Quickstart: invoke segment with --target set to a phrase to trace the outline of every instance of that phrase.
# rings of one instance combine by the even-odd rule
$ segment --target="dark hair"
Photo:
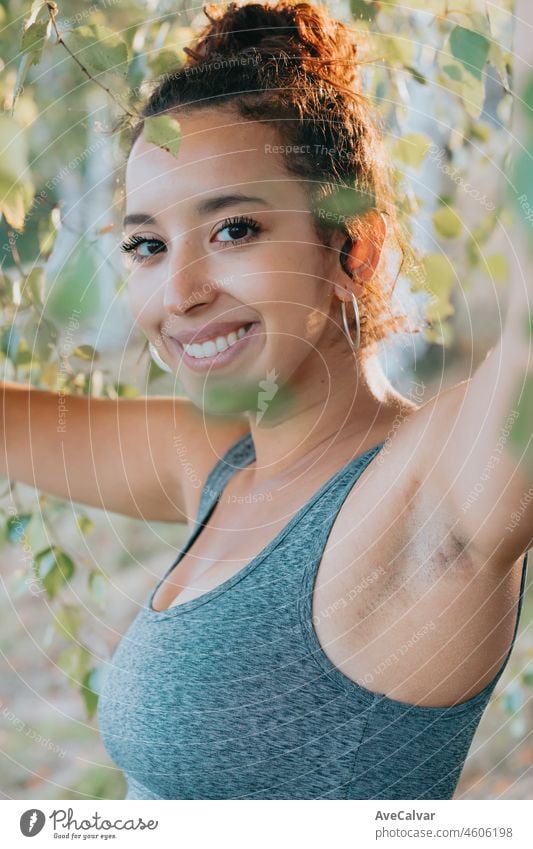
[[[283,154],[287,171],[304,179],[317,234],[327,246],[333,229],[340,229],[351,241],[360,237],[366,220],[360,213],[372,208],[384,213],[405,259],[410,248],[398,221],[389,169],[380,134],[369,103],[362,93],[356,39],[348,26],[332,18],[327,9],[307,3],[282,0],[268,5],[252,2],[241,5],[231,2],[226,7],[207,5],[202,8],[209,22],[186,50],[186,63],[155,81],[155,87],[142,109],[141,116],[128,131],[129,145],[127,156],[143,129],[143,118],[177,111],[180,106],[198,110],[231,104],[245,120],[263,121],[274,125],[288,148],[304,150],[304,154]],[[361,349],[393,333],[407,329],[407,315],[393,314],[390,304],[394,285],[380,274],[367,283],[358,299],[361,322]]]

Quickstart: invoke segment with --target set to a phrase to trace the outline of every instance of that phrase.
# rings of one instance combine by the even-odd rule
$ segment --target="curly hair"
[[[363,94],[358,59],[359,45],[354,33],[347,25],[331,17],[326,7],[288,0],[271,3],[252,3],[202,6],[209,22],[185,50],[186,60],[181,66],[154,81],[155,86],[144,105],[140,117],[129,130],[129,153],[144,127],[144,118],[168,113],[177,115],[179,108],[202,109],[231,104],[243,119],[273,124],[284,143],[280,150],[303,151],[298,155],[282,153],[287,172],[303,179],[317,236],[327,246],[334,230],[341,230],[347,237],[339,256],[345,269],[348,246],[363,235],[373,238],[366,210],[374,209],[384,214],[405,261],[411,249],[398,219],[391,174],[380,130],[368,99]],[[374,275],[358,298],[361,327],[361,351],[393,333],[409,329],[407,316],[391,311],[391,298],[401,266],[393,280],[387,280],[386,272]]]

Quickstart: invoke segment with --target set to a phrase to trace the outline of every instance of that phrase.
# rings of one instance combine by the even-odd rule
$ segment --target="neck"
[[[256,460],[250,467],[250,474],[257,486],[314,459],[317,454],[326,454],[331,463],[340,463],[358,455],[384,440],[390,432],[392,421],[399,415],[409,415],[418,406],[397,392],[387,378],[375,353],[356,356],[341,343],[339,350],[321,351],[311,364],[308,360],[291,377],[289,386],[285,387],[284,402],[266,404],[267,408],[258,422],[258,412],[250,411],[247,416],[255,448]],[[317,373],[317,363],[320,359],[323,367]]]

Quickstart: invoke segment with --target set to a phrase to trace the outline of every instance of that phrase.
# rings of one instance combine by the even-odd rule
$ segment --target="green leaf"
[[[438,63],[444,75],[442,83],[461,98],[468,115],[472,118],[478,118],[482,110],[485,97],[484,77],[482,71],[489,56],[490,42],[484,35],[474,30],[456,26],[452,31],[446,46],[439,52]]]
[[[91,24],[64,31],[62,35],[63,41],[76,57],[92,76],[97,77],[101,74],[108,74],[117,75],[126,78],[128,69],[128,46],[117,33],[101,25]]]
[[[157,145],[173,155],[177,157],[181,142],[181,128],[179,123],[176,119],[165,115],[148,117],[144,119],[143,134],[147,142]]]
[[[510,88],[509,69],[512,61],[512,57],[508,52],[504,52],[501,45],[494,39],[491,43],[490,51],[488,59],[494,67],[498,70],[501,80],[503,86],[508,89]]]
[[[113,388],[107,386],[107,391],[110,397],[121,397],[128,398],[139,397],[140,393],[139,389],[133,385],[119,382],[113,383]]]
[[[485,264],[488,272],[492,280],[496,282],[504,282],[508,277],[508,265],[507,258],[501,254],[495,254],[485,258]]]
[[[459,63],[449,63],[442,66],[443,72],[454,81],[461,82],[463,78],[462,69]]]
[[[108,586],[108,580],[104,573],[100,570],[94,570],[89,573],[88,584],[90,592],[93,598],[98,604],[102,604],[106,597]]]
[[[406,165],[415,168],[419,168],[433,141],[428,136],[422,133],[410,133],[398,139],[395,144],[393,150],[393,157]]]
[[[521,150],[519,154],[515,156],[511,169],[512,171],[511,178],[508,183],[508,190],[511,195],[511,199],[517,211],[519,221],[522,223],[526,230],[530,232],[533,219],[533,178],[533,134],[525,143],[525,149]],[[517,186],[517,192],[513,191],[513,186]]]
[[[49,20],[48,6],[55,15],[59,11],[56,3],[49,0],[33,0],[28,18],[25,22],[25,27],[32,23],[41,21],[45,22]]]
[[[477,119],[481,114],[485,98],[485,88],[483,79],[479,79],[470,73],[456,60],[451,60],[441,67],[446,76],[438,81],[447,86],[450,90],[459,96],[469,117]]]
[[[93,717],[96,711],[99,696],[98,694],[98,690],[100,682],[99,679],[100,677],[98,668],[93,668],[87,672],[83,678],[80,690],[89,718]]]
[[[405,67],[412,67],[415,55],[415,43],[410,35],[400,36],[391,35],[387,33],[380,32],[374,34],[374,40],[379,56],[383,58],[388,64],[395,65],[401,64]]]
[[[14,113],[15,104],[19,96],[22,92],[27,75],[32,64],[32,57],[30,53],[25,53],[22,57],[18,65],[11,111],[11,117],[13,117]]]
[[[4,114],[0,114],[0,149],[2,153],[0,160],[0,211],[11,226],[17,230],[23,230],[25,214],[29,209],[33,201],[35,190],[29,178],[28,171],[28,149],[25,129],[14,119]]]
[[[31,64],[36,65],[41,61],[43,50],[46,42],[49,25],[49,21],[36,21],[28,26],[28,28],[24,30],[21,41],[21,52],[30,54]]]
[[[427,328],[424,332],[424,336],[428,342],[441,346],[445,348],[450,348],[454,341],[455,336],[453,326],[447,321],[442,321],[438,326]]]
[[[411,74],[415,81],[422,85],[427,85],[427,79],[417,68],[410,66],[406,66],[406,70]]]
[[[82,622],[82,613],[81,608],[77,605],[68,604],[63,606],[55,615],[55,627],[59,634],[73,641],[76,637]]]
[[[45,217],[41,218],[38,223],[37,231],[40,250],[44,259],[47,259],[53,248],[57,237],[59,217],[57,206]]]
[[[423,261],[424,279],[423,287],[431,296],[431,300],[426,309],[426,316],[430,322],[440,322],[454,313],[454,308],[450,301],[450,297],[455,281],[455,272],[448,258],[444,254],[433,253],[425,256]]]
[[[432,218],[434,226],[438,234],[445,238],[455,238],[462,232],[462,221],[456,211],[449,207],[442,207],[434,213]]]
[[[32,356],[31,351],[27,348],[26,344],[24,348],[20,348],[16,358],[16,366],[26,366],[32,363]]]
[[[358,188],[355,181],[354,185],[336,185],[331,193],[317,202],[313,208],[313,213],[320,225],[343,230],[347,222],[358,216],[362,215],[374,206],[375,198],[363,190]]]
[[[24,227],[25,216],[31,204],[29,198],[34,190],[33,186],[30,182],[18,183],[14,183],[11,178],[7,178],[0,173],[0,211],[4,216],[8,224],[16,230],[22,231]]]
[[[71,579],[75,571],[75,565],[69,556],[55,546],[53,546],[38,553],[35,558],[38,575],[42,582],[50,598],[55,598],[65,583]]]
[[[94,317],[100,308],[100,293],[97,280],[97,272],[99,261],[94,244],[85,238],[80,238],[74,249],[58,272],[47,287],[44,311],[46,317],[67,328],[69,323],[77,325]]]
[[[527,687],[533,687],[533,663],[530,662],[522,674],[522,680],[523,684]]]
[[[36,358],[45,362],[48,360],[58,339],[56,326],[34,310],[33,309],[23,327],[24,336],[30,346],[32,353]]]
[[[99,353],[90,345],[85,344],[76,347],[72,353],[72,355],[80,359],[85,360],[99,360]]]
[[[86,535],[91,532],[94,528],[94,523],[88,516],[79,514],[76,517],[76,523],[82,534]]]
[[[31,303],[36,306],[42,307],[43,303],[44,289],[44,267],[34,267],[24,282],[23,288],[23,292],[28,295]]]
[[[21,336],[17,327],[13,324],[2,328],[0,335],[0,349],[4,354],[8,358],[15,364],[18,350],[21,340]]]
[[[28,526],[32,518],[32,514],[25,514],[17,515],[19,514],[9,517],[6,524],[6,537],[9,542],[16,544],[20,542],[24,538],[26,529]]]
[[[530,76],[524,90],[521,92],[522,100],[522,108],[525,115],[532,124],[533,122],[533,75]]]
[[[488,58],[490,47],[490,42],[485,36],[478,32],[457,25],[450,34],[450,46],[453,56],[460,61],[469,72],[479,79],[481,79],[483,69]]]
[[[83,646],[77,645],[73,645],[63,650],[59,655],[57,659],[57,664],[65,673],[70,678],[77,684],[81,683],[89,670],[89,665],[92,659],[91,654]]]
[[[370,22],[374,20],[378,11],[378,7],[376,3],[372,2],[367,2],[367,0],[350,0],[350,5],[352,16],[355,20],[362,19]]]
[[[21,44],[22,57],[18,66],[11,112],[12,117],[16,101],[23,88],[29,70],[32,64],[36,64],[40,61],[45,42],[47,29],[50,24],[48,9],[49,5],[57,10],[56,3],[47,3],[36,0],[32,4],[29,17],[25,20]]]
[[[483,142],[487,142],[490,137],[490,128],[486,124],[479,122],[471,122],[468,132],[468,137],[475,140]]]
[[[10,178],[12,183],[20,182],[26,178],[26,170],[28,163],[28,149],[27,136],[22,125],[6,115],[0,114],[0,148],[2,155],[0,159],[0,176],[6,180]]]

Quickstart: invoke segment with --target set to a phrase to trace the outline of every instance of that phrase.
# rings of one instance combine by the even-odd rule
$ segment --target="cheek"
[[[136,281],[134,276],[128,281],[127,294],[129,305],[135,321],[143,328],[149,327],[156,322],[159,309],[158,299],[150,294],[150,290],[145,286],[141,285],[141,281]]]
[[[270,291],[271,304],[266,307],[270,323],[280,331],[284,331],[288,335],[279,339],[293,345],[300,340],[314,345],[327,327],[331,300],[330,288],[326,280],[322,281],[316,274],[302,268],[301,272],[281,275],[276,284]]]

